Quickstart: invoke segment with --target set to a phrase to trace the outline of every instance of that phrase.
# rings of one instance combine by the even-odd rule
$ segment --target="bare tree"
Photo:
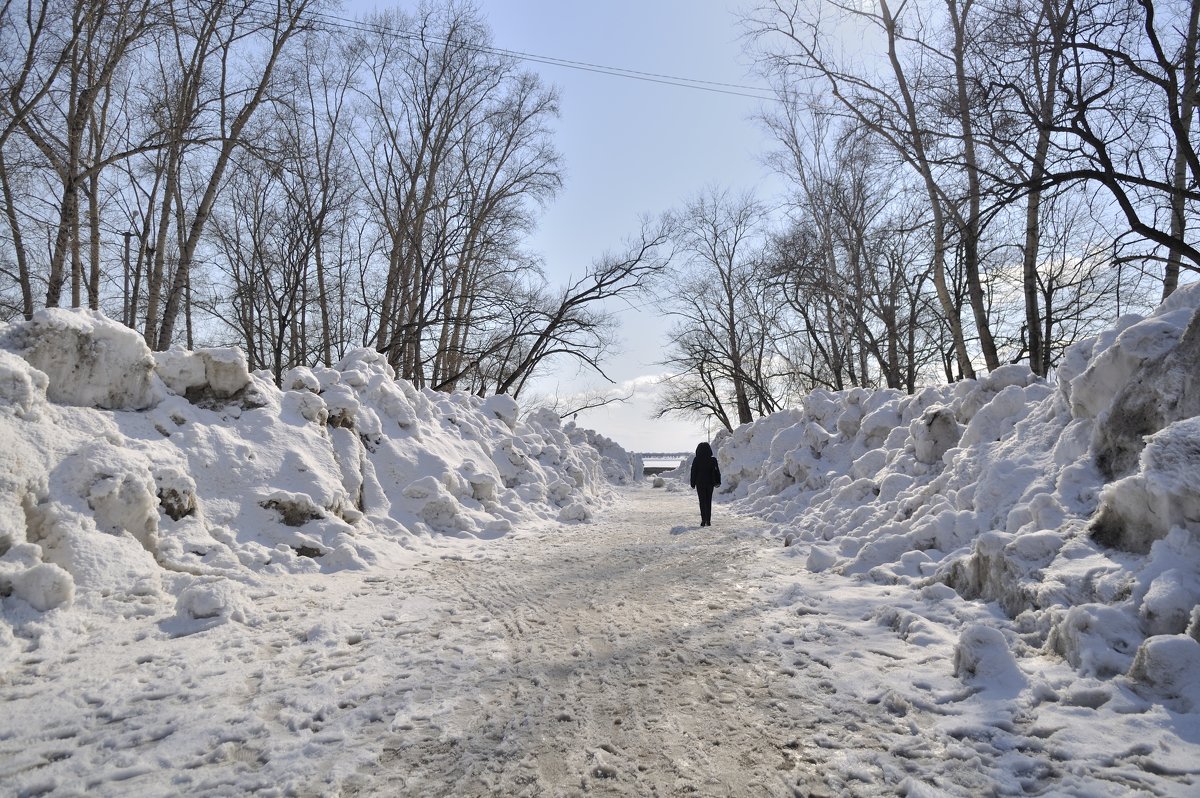
[[[793,361],[800,392],[819,385],[837,390],[851,386],[885,386],[910,389],[931,358],[927,350],[938,342],[918,330],[928,325],[928,303],[924,295],[930,274],[929,253],[915,242],[928,224],[913,207],[912,190],[892,163],[881,157],[868,129],[830,114],[821,107],[789,102],[763,118],[780,145],[769,161],[791,185],[788,226],[773,239],[766,256],[766,278],[791,310],[791,317],[776,324],[791,335],[787,357]]]
[[[48,0],[25,3],[21,9],[14,0],[4,0],[0,5],[0,122],[0,188],[17,268],[16,279],[21,291],[21,312],[26,319],[32,318],[34,307],[32,280],[13,182],[13,170],[6,153],[10,141],[57,83],[59,75],[72,59],[84,26],[72,25],[63,33],[59,13]]]
[[[276,67],[288,42],[304,27],[305,13],[316,0],[281,0],[264,16],[260,7],[241,0],[245,4],[235,10],[229,27],[220,33],[223,45],[220,49],[220,101],[217,123],[219,145],[215,160],[208,172],[199,201],[181,239],[179,261],[164,305],[162,322],[157,335],[157,349],[168,349],[174,336],[174,329],[196,252],[209,218],[226,170],[235,151],[243,145],[243,132],[268,94]],[[264,40],[266,52],[264,61],[245,84],[234,85],[231,59],[235,57],[233,45],[241,39],[250,36]],[[234,97],[246,97],[240,104]]]
[[[961,126],[965,111],[960,112],[960,130],[951,137],[937,127],[944,119],[929,119],[926,110],[944,108],[944,83],[954,75],[954,60],[921,36],[931,27],[927,10],[918,3],[902,2],[895,12],[886,0],[874,4],[810,3],[775,1],[755,9],[747,23],[751,40],[757,44],[764,69],[776,80],[785,102],[796,93],[796,83],[815,83],[830,95],[844,114],[870,130],[913,170],[924,188],[929,207],[933,260],[933,281],[942,312],[950,331],[960,375],[973,378],[975,372],[947,278],[950,232],[956,233],[964,246],[968,272],[978,269],[977,250],[971,242],[979,233],[971,227],[979,221],[971,212],[964,216],[943,174],[944,166],[962,162],[962,153],[946,151],[947,146],[959,146],[965,137]],[[830,7],[841,21],[852,19],[863,25],[866,38],[879,41],[889,69],[888,78],[857,69],[831,49],[832,39],[827,28]],[[977,332],[990,367],[989,347],[991,336],[981,289],[972,291]],[[975,186],[969,186],[965,197],[969,207],[973,207]],[[942,73],[935,72],[928,63],[941,61]],[[911,64],[905,62],[905,50],[912,50]],[[956,98],[950,107],[957,108],[960,103]]]
[[[763,281],[760,276],[761,250],[765,237],[765,208],[750,194],[737,195],[712,186],[686,202],[676,217],[674,238],[681,260],[664,286],[664,309],[679,321],[673,327],[664,364],[685,375],[671,382],[658,411],[689,414],[712,412],[728,429],[778,408],[774,387],[774,339]],[[725,402],[732,404],[732,411],[726,411]]]
[[[1151,0],[1115,4],[1098,0],[1047,0],[1046,15],[1051,22],[1041,29],[1047,47],[1061,47],[1062,55],[1054,90],[1058,103],[1055,114],[1047,116],[1029,86],[1008,82],[1002,87],[1021,100],[1016,110],[1050,138],[1050,157],[1039,179],[1032,176],[1015,187],[1023,191],[1089,184],[1102,187],[1124,216],[1130,232],[1166,254],[1164,258],[1151,252],[1146,256],[1164,261],[1163,296],[1175,289],[1181,267],[1200,271],[1200,250],[1188,240],[1187,222],[1200,198],[1200,159],[1192,131],[1196,107],[1197,44],[1200,37],[1200,11],[1195,3],[1157,5]]]
[[[1058,87],[1064,54],[1061,21],[1054,0],[1042,0],[1034,6],[1008,0],[998,0],[983,23],[988,32],[979,37],[976,49],[980,51],[977,84],[990,86],[983,140],[992,149],[997,161],[1030,186],[1024,206],[1021,285],[1024,304],[1023,337],[1030,367],[1036,374],[1046,375],[1052,358],[1044,327],[1051,323],[1047,308],[1039,303],[1040,266],[1042,258],[1043,189],[1052,140],[1050,126],[1059,113]],[[1035,124],[1019,124],[1022,110],[1037,115]],[[1016,111],[1008,105],[1014,89],[1022,109]]]
[[[558,358],[572,359],[608,379],[601,362],[613,343],[615,322],[606,305],[613,302],[630,301],[645,294],[655,278],[663,271],[670,257],[667,251],[671,235],[670,223],[645,221],[639,235],[619,254],[602,256],[582,276],[571,281],[556,294],[534,293],[532,304],[515,303],[514,310],[526,307],[504,347],[495,376],[495,392],[518,396],[539,368]]]
[[[278,133],[272,156],[279,164],[282,188],[311,240],[305,251],[310,251],[319,317],[319,357],[324,366],[332,366],[335,343],[334,328],[346,310],[331,301],[335,286],[341,283],[347,255],[336,243],[336,231],[348,225],[357,199],[352,179],[353,171],[345,136],[353,120],[349,94],[356,81],[356,63],[341,40],[323,34],[305,36],[297,57],[289,63],[286,76],[287,102],[272,106],[273,126]]]
[[[80,305],[82,281],[80,194],[84,187],[104,166],[129,155],[123,152],[107,159],[95,156],[104,149],[103,131],[92,125],[93,151],[86,151],[89,126],[100,117],[97,106],[129,52],[147,34],[153,23],[151,0],[123,0],[111,3],[95,3],[78,0],[70,5],[69,42],[62,65],[55,70],[59,79],[45,91],[36,111],[27,107],[13,119],[55,172],[59,183],[57,219],[48,272],[46,305],[59,305],[69,257],[72,269],[72,305]],[[8,105],[11,110],[21,103],[14,97]]]

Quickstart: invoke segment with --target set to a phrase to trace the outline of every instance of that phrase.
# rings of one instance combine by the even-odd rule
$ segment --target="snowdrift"
[[[436,538],[486,539],[506,535],[518,524],[534,521],[586,521],[611,495],[610,485],[640,478],[642,464],[611,441],[540,411],[523,420],[512,398],[450,395],[421,390],[396,377],[382,356],[368,349],[351,352],[334,368],[299,368],[286,373],[281,391],[265,374],[249,373],[242,352],[234,348],[151,353],[137,334],[95,312],[49,309],[29,321],[0,328],[0,437],[7,452],[0,460],[0,589],[6,622],[17,625],[74,602],[88,605],[112,598],[131,606],[174,595],[181,618],[238,619],[244,607],[239,588],[260,573],[327,572],[376,564]]]
[[[1200,401],[1200,285],[1181,289],[1148,317],[1121,317],[1112,330],[1071,348],[1050,384],[1020,366],[1004,366],[985,377],[908,395],[888,390],[813,391],[799,406],[741,427],[718,444],[724,488],[743,508],[766,517],[805,569],[918,588],[947,585],[963,598],[996,601],[1013,622],[1003,631],[975,630],[961,641],[955,669],[973,673],[979,662],[971,647],[1063,656],[1083,676],[1105,679],[1123,674],[1133,688],[1179,711],[1200,711]]]

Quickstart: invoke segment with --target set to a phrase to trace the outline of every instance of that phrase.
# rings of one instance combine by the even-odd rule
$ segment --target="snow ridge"
[[[396,376],[381,354],[365,349],[351,352],[333,368],[293,368],[277,389],[267,373],[249,373],[244,354],[236,348],[151,353],[137,333],[93,311],[46,309],[30,320],[0,328],[0,434],[9,452],[0,466],[0,596],[4,597],[4,621],[19,630],[51,609],[133,595],[149,603],[176,598],[181,617],[242,620],[249,612],[239,594],[258,574],[326,573],[404,557],[437,538],[488,539],[508,535],[517,524],[544,519],[583,521],[612,498],[610,482],[626,483],[640,473],[640,462],[611,441],[540,411],[521,419],[517,404],[505,395],[485,399],[420,390]]]
[[[1028,656],[1057,652],[1087,677],[1126,679],[1138,692],[1176,708],[1200,711],[1192,690],[1181,687],[1200,660],[1200,364],[1200,286],[1182,287],[1149,317],[1121,317],[1111,331],[1069,349],[1053,383],[1038,379],[1022,366],[1005,366],[980,379],[925,389],[912,396],[889,390],[814,391],[797,407],[741,427],[721,443],[719,456],[726,487],[740,509],[764,516],[809,571],[838,573],[881,584],[948,585],[964,598],[997,602],[1011,620],[1007,646]],[[976,674],[979,646],[999,668],[997,635],[970,628],[962,639],[955,667],[964,674]]]

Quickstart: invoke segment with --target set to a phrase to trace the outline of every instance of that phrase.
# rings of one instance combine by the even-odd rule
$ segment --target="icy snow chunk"
[[[1021,389],[1035,383],[1038,379],[1025,364],[1009,364],[1000,367],[977,380],[962,380],[954,386],[958,400],[955,404],[958,418],[965,423],[971,423],[979,411],[993,403],[997,395],[1009,389]]]
[[[864,448],[870,450],[883,446],[894,429],[902,424],[902,416],[894,401],[867,414],[861,421],[857,434],[857,438]]]
[[[36,420],[45,404],[48,381],[46,374],[33,367],[23,359],[7,351],[0,349],[0,408],[8,407],[19,419]]]
[[[1138,649],[1128,675],[1136,692],[1162,701],[1165,706],[1178,712],[1190,713],[1200,708],[1200,642],[1184,634],[1154,636],[1146,639]]]
[[[195,582],[182,589],[176,601],[177,617],[199,620],[208,619],[231,620],[246,624],[249,604],[238,584],[226,579],[220,579],[215,581]]]
[[[918,462],[930,465],[939,463],[946,452],[957,445],[961,435],[961,429],[952,410],[943,406],[934,406],[926,410],[919,419],[914,420],[910,426],[910,433],[914,442],[915,457]]]
[[[1059,361],[1055,369],[1059,391],[1070,406],[1072,400],[1071,391],[1073,380],[1086,370],[1090,362],[1096,338],[1092,337],[1080,340],[1068,347]]]
[[[836,429],[838,434],[848,439],[854,438],[859,431],[863,417],[863,408],[857,403],[853,401],[853,397],[846,397],[850,403],[838,417],[836,423]]]
[[[196,350],[196,354],[204,361],[206,379],[214,395],[220,398],[230,397],[238,393],[250,383],[247,360],[243,351],[236,347],[221,347]]]
[[[496,501],[500,486],[500,480],[494,475],[480,470],[473,460],[465,460],[460,468],[461,477],[470,487],[470,497],[482,503],[488,503]]]
[[[363,409],[357,394],[349,385],[343,384],[328,387],[321,397],[327,406],[327,422],[329,426],[337,428],[356,429],[359,416]]]
[[[825,549],[814,546],[810,550],[806,563],[806,567],[810,572],[817,573],[827,570],[833,566],[837,561],[837,556],[833,553]]]
[[[1107,678],[1126,672],[1132,663],[1134,653],[1143,636],[1134,619],[1121,608],[1098,604],[1085,604],[1071,607],[1052,625],[1047,642],[1049,648],[1062,656],[1084,675]]]
[[[194,513],[198,507],[197,487],[193,478],[181,468],[174,466],[159,466],[154,469],[153,476],[156,487],[156,493],[163,511],[173,520],[177,521]]]
[[[1171,424],[1160,432],[1148,438],[1140,456],[1140,469],[1135,473],[1105,486],[1101,493],[1099,509],[1090,526],[1092,538],[1103,545],[1140,553],[1147,552],[1154,541],[1163,538],[1175,525],[1200,531],[1200,460],[1200,416]]]
[[[146,594],[157,594],[161,577],[161,568],[143,544],[130,536],[116,536],[98,531],[95,519],[71,509],[59,501],[51,500],[32,507],[30,538],[41,546],[44,560],[59,565],[71,575],[77,587],[77,602],[91,594],[110,595],[139,591]]]
[[[114,444],[106,439],[98,439],[83,446],[62,462],[60,474],[75,495],[85,500],[94,514],[96,525],[101,531],[113,534],[128,532],[149,552],[156,552],[158,539],[159,497],[150,462],[140,453]]]
[[[48,475],[44,452],[37,451],[19,432],[26,422],[18,422],[0,413],[0,440],[4,441],[4,457],[0,457],[0,557],[10,548],[25,541],[28,521],[29,508],[36,504],[39,498],[46,495]]]
[[[851,475],[857,479],[868,478],[873,478],[883,469],[887,461],[887,453],[880,449],[872,449],[863,454],[851,464]]]
[[[1024,387],[1032,384],[1038,379],[1026,364],[1008,364],[1000,366],[982,378],[981,383],[989,390],[997,393],[1009,387]]]
[[[61,404],[110,409],[143,409],[156,403],[160,395],[152,380],[154,361],[142,337],[127,327],[109,319],[98,311],[47,308],[37,312],[32,320],[11,324],[0,333],[0,349],[13,350],[48,377],[46,394],[50,401]]]
[[[1094,441],[1097,463],[1109,479],[1126,475],[1135,468],[1145,436],[1158,432],[1173,422],[1200,416],[1200,311],[1196,311],[1177,345],[1144,360],[1128,380],[1120,385],[1109,409],[1100,419],[1096,427]],[[1154,320],[1160,324],[1166,323],[1164,318]]]
[[[1030,401],[1027,391],[1033,390],[1018,386],[1009,385],[992,397],[974,413],[962,434],[959,446],[966,447],[979,443],[989,443],[998,441],[1011,432],[1016,423],[1027,415]],[[1039,395],[1034,395],[1040,400],[1050,389],[1040,386]]]
[[[286,412],[294,412],[307,421],[323,426],[329,421],[329,410],[327,404],[318,394],[304,390],[292,390],[284,394],[282,402],[282,409]]]
[[[19,570],[11,574],[6,572],[0,563],[0,594],[9,593],[29,603],[34,609],[43,612],[59,607],[68,605],[73,601],[75,592],[75,583],[70,573],[58,565],[51,563],[39,563],[27,569]]]
[[[640,456],[627,451],[614,441],[589,429],[581,428],[569,422],[563,429],[569,440],[577,447],[581,444],[585,444],[595,450],[599,456],[603,474],[609,482],[620,485],[633,484],[641,481],[644,474],[644,465]]]
[[[295,493],[283,490],[275,490],[263,496],[258,503],[262,508],[276,510],[280,515],[280,519],[286,526],[301,526],[310,521],[317,520],[324,518],[326,514],[323,508],[316,503],[311,496],[305,493]]]
[[[280,389],[284,391],[306,391],[318,394],[321,390],[321,382],[311,368],[301,366],[292,368],[285,372],[281,380]]]
[[[439,495],[444,491],[441,484],[434,476],[425,476],[409,485],[404,491],[404,495],[408,498],[419,500],[431,498]]]
[[[879,494],[878,498],[880,502],[889,502],[899,497],[901,493],[913,486],[915,480],[912,476],[898,472],[890,472],[879,481]]]
[[[407,381],[394,382],[386,379],[378,379],[373,382],[372,398],[386,417],[392,419],[403,430],[413,429],[418,423],[419,419],[417,410],[414,406],[414,396],[418,396]]]
[[[247,360],[241,349],[234,347],[218,347],[189,351],[177,348],[157,353],[154,357],[158,374],[170,390],[193,401],[202,398],[228,399],[243,390],[250,382]]]
[[[1145,629],[1151,634],[1175,634],[1188,630],[1200,607],[1200,550],[1192,533],[1182,528],[1175,528],[1163,539],[1155,542],[1151,548],[1150,555],[1139,570],[1132,598]]]
[[[344,539],[321,557],[322,566],[326,571],[341,570],[359,570],[367,568],[370,564],[357,547],[348,540]]]
[[[820,424],[829,434],[834,431],[837,418],[843,410],[844,404],[828,392],[821,390],[813,390],[801,400],[802,409],[815,423]]]
[[[556,480],[547,487],[547,495],[549,499],[557,504],[559,504],[569,501],[575,493],[575,485],[564,480]]]
[[[968,625],[962,632],[953,654],[953,674],[965,682],[975,684],[987,690],[994,690],[1010,695],[1018,694],[1026,685],[1027,680],[1017,664],[1004,636],[999,630],[981,623]]]
[[[1139,613],[1150,635],[1181,634],[1187,629],[1192,611],[1200,602],[1200,577],[1194,572],[1173,568],[1165,571],[1152,580],[1139,609]]]
[[[348,624],[338,621],[330,621],[326,620],[318,623],[309,628],[305,634],[305,641],[331,648],[347,644],[356,645],[362,641],[362,634],[354,631]]]
[[[468,531],[475,525],[463,515],[463,508],[454,497],[438,479],[431,475],[427,475],[408,485],[402,494],[415,502],[418,516],[435,531],[444,532],[455,532]]]
[[[184,397],[191,391],[199,391],[205,384],[205,371],[203,361],[193,353],[177,345],[169,350],[157,353],[154,357],[156,372],[170,391]]]
[[[355,384],[365,385],[369,374],[375,373],[383,375],[389,380],[395,380],[395,370],[388,364],[386,355],[370,348],[358,348],[348,352],[335,367],[337,371],[342,373],[344,379],[353,379]],[[350,377],[350,372],[357,372],[358,376]]]
[[[1146,359],[1162,357],[1176,345],[1191,314],[1190,309],[1180,309],[1164,316],[1139,319],[1123,317],[1114,331],[1117,335],[1109,340],[1104,336],[1097,340],[1089,366],[1082,374],[1072,380],[1069,392],[1073,416],[1097,418]]]
[[[496,394],[485,399],[481,407],[482,412],[501,421],[511,430],[515,429],[517,421],[519,408],[515,400],[504,394]]]
[[[586,522],[592,520],[592,513],[585,505],[580,502],[572,502],[560,510],[558,517],[559,521],[564,522]]]

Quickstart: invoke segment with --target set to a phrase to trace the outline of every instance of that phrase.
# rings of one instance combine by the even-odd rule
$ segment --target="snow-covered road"
[[[805,773],[787,745],[797,735],[798,718],[811,714],[812,704],[780,669],[779,656],[765,648],[758,610],[746,583],[747,565],[766,544],[753,539],[734,539],[727,530],[745,524],[719,518],[713,529],[681,526],[696,513],[688,494],[643,491],[619,511],[590,525],[507,547],[503,554],[478,561],[451,561],[439,566],[429,585],[449,625],[481,630],[489,640],[435,686],[412,695],[408,716],[363,793],[384,794],[400,783],[412,794],[569,794],[581,789],[631,795],[699,793],[706,795],[791,794],[787,786]],[[438,694],[454,696],[449,705]]]
[[[823,701],[799,687],[764,641],[760,615],[746,578],[751,564],[769,543],[749,534],[757,523],[718,512],[714,528],[698,529],[692,495],[640,488],[630,492],[594,524],[539,529],[417,562],[402,572],[274,577],[251,589],[245,622],[188,627],[152,605],[126,601],[125,624],[83,624],[51,650],[31,651],[0,687],[0,780],[21,795],[83,791],[97,795],[219,794],[237,792],[378,795],[560,795],[586,789],[611,794],[788,794],[815,774],[796,754],[797,736],[829,713]]]
[[[950,655],[960,626],[987,620],[996,609],[959,599],[939,584],[924,593],[799,571],[774,540],[758,536],[759,522],[717,507],[713,528],[698,528],[692,493],[631,488],[593,523],[522,530],[492,542],[466,541],[395,570],[262,578],[247,589],[243,622],[182,621],[150,597],[116,596],[107,614],[124,616],[120,623],[82,613],[77,627],[23,655],[0,683],[0,793],[19,795],[494,795],[945,795],[1050,793],[1187,795],[1195,786],[1194,743],[1151,704],[1137,704],[1107,683],[1086,683],[1056,660],[1047,659],[1034,689],[1000,677],[990,689],[971,688],[953,676]]]

